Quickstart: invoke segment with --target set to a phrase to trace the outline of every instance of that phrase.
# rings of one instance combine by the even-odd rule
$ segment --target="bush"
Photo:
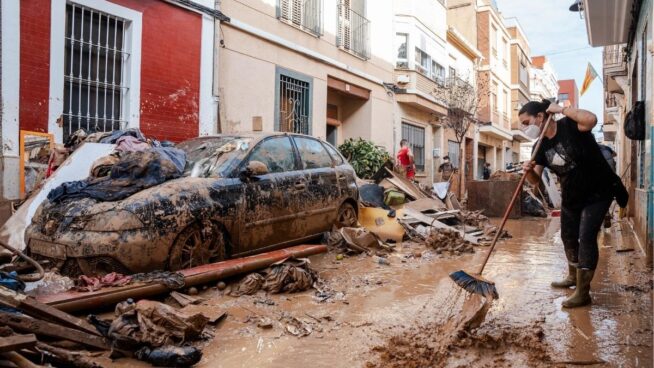
[[[385,162],[391,158],[390,154],[382,147],[377,146],[372,142],[359,138],[356,140],[349,138],[343,144],[338,147],[339,151],[345,156],[354,169],[358,177],[365,179],[369,179],[382,167]]]

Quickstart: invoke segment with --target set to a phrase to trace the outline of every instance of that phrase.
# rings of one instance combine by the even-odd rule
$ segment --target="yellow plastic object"
[[[405,230],[402,225],[397,222],[397,218],[402,216],[404,210],[398,210],[395,218],[387,217],[388,211],[380,208],[368,207],[363,207],[359,209],[359,221],[361,225],[369,231],[377,235],[381,240],[386,241],[391,240],[400,243],[405,233]]]

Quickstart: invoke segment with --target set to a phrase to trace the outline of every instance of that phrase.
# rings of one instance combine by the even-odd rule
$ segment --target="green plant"
[[[390,154],[382,147],[376,146],[373,142],[365,140],[361,138],[355,139],[350,138],[338,147],[339,151],[345,156],[354,169],[358,177],[365,179],[369,179],[382,167],[385,162],[391,158]]]

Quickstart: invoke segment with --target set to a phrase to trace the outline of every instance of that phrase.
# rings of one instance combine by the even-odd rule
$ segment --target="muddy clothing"
[[[623,208],[626,204],[626,190],[603,156],[592,132],[579,132],[576,122],[566,117],[556,122],[557,126],[556,135],[552,138],[543,138],[542,146],[535,160],[537,164],[548,168],[558,176],[561,182],[562,206],[577,210],[591,203],[618,198],[618,202]]]
[[[440,165],[438,171],[440,173],[442,173],[442,180],[445,181],[449,180],[450,177],[454,171],[454,166],[449,162],[445,162]]]
[[[408,179],[413,179],[415,176],[415,172],[411,158],[409,155],[410,149],[408,146],[405,146],[400,149],[397,154],[397,158],[405,174]]]
[[[597,235],[603,222],[612,200],[606,200],[594,202],[580,208],[575,208],[563,207],[561,213],[561,236],[564,246],[566,256],[569,262],[574,264],[578,264],[578,268],[593,270],[597,267],[599,254],[598,250]]]

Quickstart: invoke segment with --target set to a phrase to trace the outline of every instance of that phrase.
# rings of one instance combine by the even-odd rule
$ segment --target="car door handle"
[[[306,183],[304,182],[296,182],[294,187],[295,187],[296,190],[302,190],[306,189]]]

